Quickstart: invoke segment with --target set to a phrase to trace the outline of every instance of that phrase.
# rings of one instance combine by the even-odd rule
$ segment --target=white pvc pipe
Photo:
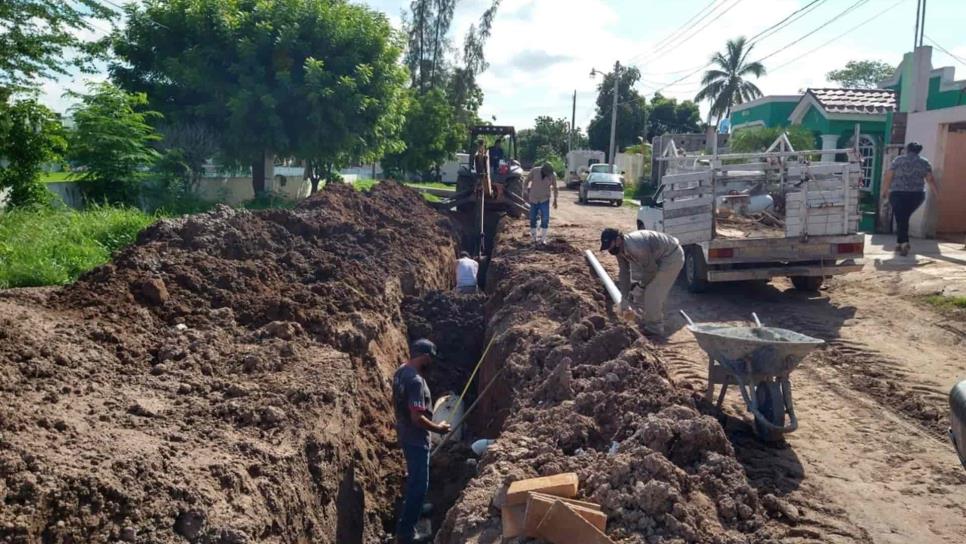
[[[621,292],[591,250],[585,250],[584,253],[587,260],[598,277],[603,284],[607,292],[614,304],[620,304],[622,297]]]

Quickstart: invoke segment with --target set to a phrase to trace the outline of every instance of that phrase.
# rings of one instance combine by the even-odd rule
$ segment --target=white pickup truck
[[[711,283],[789,277],[797,290],[816,291],[827,277],[861,270],[864,251],[864,236],[858,233],[861,160],[853,149],[826,151],[794,151],[783,136],[771,147],[779,150],[756,154],[740,154],[694,157],[679,156],[674,150],[664,158],[670,163],[654,196],[644,199],[637,218],[637,228],[664,232],[676,237],[685,249],[685,276],[691,292],[705,291]],[[849,162],[809,162],[805,159],[824,153],[825,158],[844,153]],[[749,213],[747,209],[757,206],[759,213]],[[777,204],[768,208],[768,201]]]

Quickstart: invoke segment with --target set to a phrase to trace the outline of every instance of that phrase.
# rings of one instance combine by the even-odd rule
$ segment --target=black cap
[[[437,349],[434,343],[427,339],[421,338],[412,343],[411,348],[411,356],[414,358],[423,355],[429,355],[435,359],[438,358]]]
[[[613,241],[620,237],[620,233],[617,229],[611,228],[607,228],[602,231],[601,236],[601,245],[600,250],[602,251],[607,250]]]

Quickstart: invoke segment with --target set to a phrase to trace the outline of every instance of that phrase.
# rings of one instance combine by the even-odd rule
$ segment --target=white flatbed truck
[[[713,283],[789,277],[797,290],[816,291],[826,277],[860,271],[864,252],[864,236],[858,232],[861,159],[856,150],[795,151],[783,134],[768,151],[762,153],[717,155],[692,157],[679,155],[671,142],[662,159],[670,163],[654,196],[643,201],[636,220],[638,228],[665,232],[677,238],[685,249],[685,277],[691,292],[703,292]],[[719,225],[722,203],[727,199],[739,202],[755,192],[773,195],[775,202],[784,202],[784,219],[756,232],[737,232]],[[845,154],[847,162],[808,162],[808,157],[831,157]]]

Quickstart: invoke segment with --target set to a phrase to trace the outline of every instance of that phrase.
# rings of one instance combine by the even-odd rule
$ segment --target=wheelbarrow
[[[784,434],[796,431],[798,424],[793,403],[789,375],[811,351],[824,344],[824,341],[785,329],[762,326],[756,314],[752,314],[755,324],[751,326],[738,326],[722,323],[694,323],[686,313],[681,312],[698,344],[709,356],[708,384],[705,396],[720,412],[728,386],[737,385],[746,406],[754,417],[754,429],[761,440],[768,442],[781,442]],[[715,385],[722,385],[716,402],[714,402]],[[786,425],[786,413],[789,421]]]

